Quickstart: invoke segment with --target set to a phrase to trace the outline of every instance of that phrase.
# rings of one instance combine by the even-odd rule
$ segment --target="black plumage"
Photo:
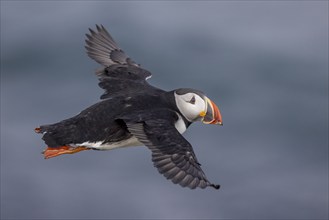
[[[173,183],[193,189],[197,187],[204,188],[208,186],[218,189],[219,185],[210,183],[203,172],[190,144],[180,133],[176,128],[177,120],[182,119],[186,129],[192,122],[182,115],[175,102],[174,94],[182,94],[193,92],[202,96],[202,92],[189,89],[176,90],[168,92],[152,86],[145,80],[152,76],[150,72],[142,68],[126,55],[118,46],[103,26],[96,26],[97,31],[90,30],[90,34],[87,34],[86,47],[88,55],[93,59],[105,67],[97,71],[96,75],[100,78],[99,86],[105,90],[100,101],[73,117],[54,124],[40,126],[36,131],[43,134],[43,139],[50,148],[58,148],[62,146],[70,146],[74,147],[82,143],[100,143],[104,145],[119,144],[134,137],[152,151],[152,160],[155,166],[167,179],[171,179]]]
[[[197,187],[203,188],[210,186],[219,189],[219,185],[211,184],[206,177],[200,166],[202,165],[198,161],[190,144],[175,128],[172,123],[177,120],[175,112],[162,109],[160,113],[162,117],[158,119],[150,116],[150,119],[144,118],[139,118],[139,120],[125,120],[129,131],[135,136],[152,151],[152,160],[155,166],[161,174],[163,174],[167,179],[171,179],[174,184],[179,183],[181,186],[193,189]]]

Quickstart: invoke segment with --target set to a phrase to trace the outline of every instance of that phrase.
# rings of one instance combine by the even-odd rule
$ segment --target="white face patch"
[[[207,108],[206,102],[197,94],[193,93],[188,93],[181,95],[176,94],[176,92],[174,93],[175,97],[176,105],[181,113],[187,120],[191,122],[200,119],[200,114],[202,111],[206,112]]]

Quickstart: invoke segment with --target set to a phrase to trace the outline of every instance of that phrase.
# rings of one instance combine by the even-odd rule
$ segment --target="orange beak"
[[[203,117],[202,122],[206,124],[214,124],[223,125],[222,121],[222,117],[218,107],[217,108],[216,104],[206,97],[205,99],[207,103],[207,108],[206,112],[201,112],[200,115],[201,116]]]

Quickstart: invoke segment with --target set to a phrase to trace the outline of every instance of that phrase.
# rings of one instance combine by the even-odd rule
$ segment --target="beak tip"
[[[216,124],[222,126],[223,126],[221,113],[220,113],[219,109],[214,102],[207,98],[207,103],[208,109],[207,107],[207,112],[201,112],[200,115],[204,117],[203,119],[204,123],[209,124]],[[207,115],[209,115],[208,116],[207,120],[204,120]]]

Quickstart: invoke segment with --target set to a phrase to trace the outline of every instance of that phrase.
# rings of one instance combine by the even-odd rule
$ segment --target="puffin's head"
[[[178,89],[174,91],[175,101],[178,108],[181,114],[190,122],[201,120],[204,124],[216,124],[223,125],[221,115],[219,110],[215,103],[208,98],[201,92],[197,90],[193,89],[181,88],[183,89]]]

